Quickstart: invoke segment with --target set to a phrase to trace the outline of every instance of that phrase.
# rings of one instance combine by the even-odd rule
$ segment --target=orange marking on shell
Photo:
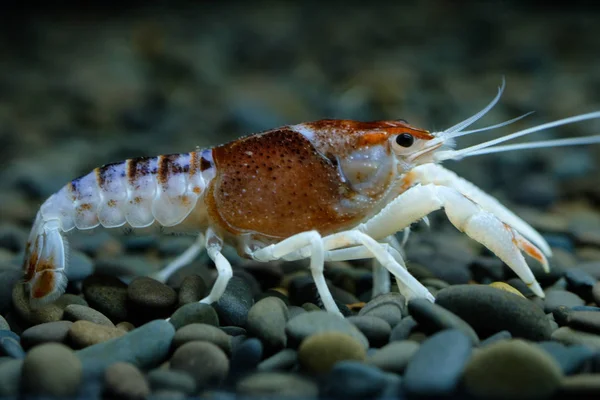
[[[412,186],[415,181],[416,174],[413,171],[406,173],[402,180],[402,184],[400,188],[401,192],[403,192],[407,190]]]
[[[78,206],[78,211],[87,211],[91,210],[92,206],[90,203],[85,203]]]
[[[56,281],[55,272],[50,270],[46,270],[41,273],[31,289],[31,297],[34,299],[39,299],[43,298],[52,293],[56,285]]]
[[[195,194],[199,195],[202,191],[200,187],[196,186],[195,187],[194,186],[192,190]]]
[[[521,244],[521,248],[529,255],[541,263],[545,263],[544,262],[545,257],[544,256],[538,248],[534,246],[530,243],[526,241],[520,240],[519,243]]]
[[[117,204],[115,200],[113,199],[112,199],[108,201],[107,204],[110,207],[116,207]]]
[[[366,146],[378,144],[385,142],[388,138],[388,134],[384,133],[369,133],[361,136],[358,141],[358,145],[361,146]]]

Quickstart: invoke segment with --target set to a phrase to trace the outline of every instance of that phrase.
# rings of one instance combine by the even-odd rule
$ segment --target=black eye
[[[396,136],[396,142],[399,146],[408,148],[409,147],[414,143],[414,136],[408,133],[403,133]]]

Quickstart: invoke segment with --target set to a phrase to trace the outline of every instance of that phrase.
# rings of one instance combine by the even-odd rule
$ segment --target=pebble
[[[512,339],[512,334],[508,331],[504,330],[490,336],[484,340],[480,342],[480,347],[484,347],[502,340],[508,340]]]
[[[546,341],[537,343],[539,346],[554,358],[561,368],[563,374],[570,375],[579,372],[583,367],[585,363],[593,357],[594,353],[589,347],[580,345],[566,346],[560,343],[552,341]]]
[[[100,343],[102,343],[115,338],[120,337],[127,333],[122,330],[114,327],[110,327],[93,323],[88,321],[81,320],[73,323],[68,332],[68,340],[72,343],[74,347],[80,349]]]
[[[375,366],[385,371],[401,374],[403,374],[408,364],[416,352],[418,351],[420,344],[413,341],[404,340],[402,341],[395,341],[381,348],[368,358],[366,362],[371,365]]]
[[[114,323],[122,322],[127,320],[127,285],[117,278],[110,276],[97,274],[86,278],[83,282],[83,293],[90,307],[98,311],[109,318]]]
[[[577,330],[567,327],[562,327],[552,332],[552,340],[553,340],[569,345],[576,345],[576,344],[588,346],[593,349],[600,350],[600,335],[590,333]]]
[[[405,298],[399,293],[395,292],[391,292],[376,297],[370,301],[362,308],[358,314],[360,316],[366,315],[379,317],[387,322],[392,328],[399,323],[403,317],[407,315]]]
[[[600,311],[574,311],[569,314],[568,325],[574,329],[577,329],[587,331],[598,334],[600,334]]]
[[[135,321],[143,323],[155,319],[170,317],[178,299],[177,293],[170,287],[152,278],[142,276],[134,279],[128,286],[127,292],[131,314]]]
[[[600,374],[581,374],[578,375],[566,377],[562,380],[559,394],[560,398],[569,399],[597,399],[600,395]]]
[[[69,265],[66,271],[67,279],[68,277],[69,282],[74,282],[81,281],[92,275],[94,271],[94,264],[92,259],[84,253],[80,251],[76,250],[71,250],[69,256]]]
[[[455,329],[459,330],[469,337],[474,345],[479,345],[479,338],[471,326],[459,317],[446,309],[425,299],[413,299],[408,304],[408,310],[410,314],[415,320],[421,329],[426,333],[431,334],[446,329]]]
[[[199,275],[190,275],[185,277],[181,283],[178,294],[178,302],[179,306],[185,305],[185,304],[197,302],[204,298],[208,293],[208,286],[203,278]]]
[[[129,363],[122,362],[118,362],[109,366],[106,370],[104,377],[105,391],[112,396],[122,399],[145,399],[150,393],[150,387],[145,377],[137,367]]]
[[[23,389],[27,394],[41,396],[68,397],[73,396],[78,392],[82,377],[82,363],[68,347],[62,344],[54,343],[49,343],[37,346],[28,352],[23,362],[21,380]]]
[[[12,290],[12,301],[17,314],[21,319],[29,325],[35,325],[50,322],[58,321],[62,319],[64,311],[59,302],[52,303],[35,310],[31,309],[28,297],[25,291],[24,285],[16,283]]]
[[[232,336],[237,336],[244,335],[244,337],[247,333],[246,329],[242,328],[243,327],[229,326],[220,326],[219,328],[229,335]]]
[[[17,359],[21,359],[25,356],[25,352],[20,344],[20,340],[19,336],[15,333],[9,330],[2,330],[0,333],[0,356],[6,356]]]
[[[175,370],[163,369],[159,368],[150,371],[147,375],[147,379],[153,392],[165,390],[172,390],[184,393],[186,395],[193,395],[196,391],[196,381],[187,373]]]
[[[12,305],[12,301],[13,289],[22,278],[23,274],[21,269],[19,267],[11,265],[0,265],[0,314],[6,315],[6,314]]]
[[[378,394],[382,391],[387,383],[386,375],[379,369],[369,365],[354,361],[341,361],[334,366],[324,384],[320,393],[324,398],[335,399],[335,398],[348,399],[370,399],[377,398]]]
[[[11,359],[11,360],[0,363],[0,398],[8,398],[14,396],[16,399],[21,385],[21,376],[23,360]]]
[[[276,372],[260,372],[248,376],[241,380],[236,385],[236,392],[241,395],[248,396],[252,398],[278,398],[289,397],[307,399],[316,398],[319,393],[317,385],[309,379],[295,374]]]
[[[371,347],[378,348],[388,343],[391,332],[391,327],[386,321],[378,317],[369,315],[365,315],[361,316],[351,316],[346,319],[356,326],[367,338]]]
[[[24,331],[21,335],[21,342],[24,348],[28,349],[39,344],[50,342],[65,343],[69,331],[73,323],[70,321],[56,321],[33,326]]]
[[[584,300],[575,294],[565,290],[550,290],[546,292],[546,297],[544,301],[544,311],[547,313],[551,313],[557,308],[561,306],[565,306],[570,308],[576,306],[581,306],[585,304]]]
[[[217,327],[208,324],[196,323],[189,324],[177,330],[173,339],[173,346],[177,348],[188,342],[195,341],[206,341],[215,344],[228,354],[231,354],[231,337]]]
[[[554,319],[557,323],[559,326],[563,326],[568,325],[570,317],[570,314],[574,311],[570,308],[565,306],[558,306],[552,313]]]
[[[254,303],[253,293],[250,286],[245,279],[238,276],[233,276],[229,282],[225,291],[221,297],[214,305],[220,320],[223,325],[229,325],[245,327],[249,312]]]
[[[525,297],[521,292],[512,286],[504,282],[494,282],[489,285],[489,286],[512,293],[518,295],[522,297]]]
[[[125,321],[121,321],[123,322],[119,322],[116,326],[116,328],[120,329],[126,332],[129,332],[135,329],[135,327],[132,323]]]
[[[189,303],[177,309],[169,319],[170,323],[177,329],[189,324],[196,323],[202,323],[215,326],[219,326],[219,318],[214,308],[209,305],[201,303]]]
[[[226,377],[229,370],[229,360],[223,351],[218,347],[212,343],[201,341],[193,341],[185,344],[178,348],[173,355],[170,361],[170,365],[171,369],[181,371],[187,373],[194,378],[198,389],[204,388],[208,386],[218,385]]]
[[[565,274],[565,278],[567,282],[567,289],[583,298],[587,301],[592,301],[592,290],[594,286],[598,280],[582,269],[576,268],[568,268]]]
[[[285,371],[290,370],[297,365],[298,359],[297,352],[293,349],[284,349],[279,352],[268,358],[259,363],[257,367],[258,371]]]
[[[428,396],[441,396],[453,393],[457,387],[463,370],[472,352],[472,340],[460,330],[450,329],[436,333],[423,342],[406,367],[404,378],[402,382],[404,390],[410,394]]]
[[[392,330],[390,336],[390,342],[395,341],[399,341],[406,340],[418,325],[412,316],[409,316],[402,319]]]
[[[597,282],[594,286],[592,290],[592,294],[594,301],[596,304],[600,305],[600,282]]]
[[[132,363],[141,369],[145,369],[155,366],[166,359],[171,349],[172,340],[175,334],[175,330],[172,324],[164,320],[157,320],[148,323],[124,335],[113,340],[91,346],[77,352],[77,354],[84,364],[89,363],[93,364],[96,371],[103,373],[105,368],[114,363],[119,361]]]
[[[86,306],[75,304],[71,304],[64,309],[63,319],[74,322],[81,320],[92,322],[96,324],[111,327],[115,327],[111,320],[101,313],[97,311],[92,308]]]
[[[356,338],[344,333],[336,332],[322,332],[311,336],[303,341],[298,350],[298,358],[301,365],[310,372],[323,373],[330,371],[333,366],[339,361],[348,360],[364,361],[366,358],[366,352],[365,348]]]
[[[350,322],[341,316],[324,311],[314,311],[301,314],[289,320],[286,326],[286,332],[288,336],[288,340],[295,341],[296,347],[306,338],[316,334],[331,331],[342,333],[352,336],[356,340],[367,350],[369,344],[367,338]]]
[[[232,386],[239,379],[253,371],[261,361],[263,353],[263,346],[260,340],[255,338],[251,338],[241,342],[234,350],[231,359],[231,366],[227,382],[228,386]]]
[[[279,298],[270,296],[263,299],[254,304],[249,311],[246,326],[249,334],[255,336],[260,339],[269,353],[273,353],[287,346],[287,338],[285,330],[289,315],[286,304]]]
[[[440,291],[436,299],[436,303],[459,316],[475,330],[480,337],[486,337],[506,329],[514,336],[536,341],[549,339],[552,332],[552,328],[548,319],[542,310],[530,301],[514,294],[484,285],[456,285]]]
[[[467,365],[464,372],[464,385],[467,392],[475,397],[487,399],[523,399],[521,400],[548,398],[558,389],[562,376],[561,369],[551,356],[538,347],[521,340],[511,340],[509,341],[501,341],[481,349],[475,353]]]

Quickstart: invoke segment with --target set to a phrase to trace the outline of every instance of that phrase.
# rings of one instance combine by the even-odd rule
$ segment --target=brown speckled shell
[[[335,164],[317,151],[313,145],[305,136],[287,127],[248,137],[214,148],[213,155],[217,173],[211,184],[206,200],[212,221],[233,234],[252,232],[272,238],[284,238],[300,232],[316,229],[324,235],[364,216],[360,209],[353,212],[340,211],[340,205],[343,199],[349,199],[355,194],[343,181]]]

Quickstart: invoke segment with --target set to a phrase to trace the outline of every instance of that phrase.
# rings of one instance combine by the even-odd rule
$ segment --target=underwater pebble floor
[[[553,248],[548,275],[533,260],[527,259],[547,296],[539,299],[495,256],[450,226],[441,212],[431,215],[431,229],[417,223],[406,248],[409,271],[436,295],[436,304],[418,300],[408,302],[396,291],[371,299],[372,274],[369,262],[327,263],[325,274],[344,318],[323,311],[305,262],[260,264],[244,261],[227,248],[235,273],[221,301],[211,305],[197,304],[215,281],[215,268],[204,253],[164,283],[152,279],[153,274],[193,243],[192,236],[113,235],[104,230],[70,234],[69,287],[58,301],[37,311],[29,308],[20,285],[22,253],[35,214],[43,200],[70,180],[100,165],[132,157],[188,151],[280,125],[330,117],[369,120],[397,117],[429,130],[451,125],[475,113],[492,98],[503,74],[507,79],[506,93],[482,124],[493,124],[533,110],[539,112],[513,125],[514,131],[574,114],[599,109],[600,80],[597,13],[583,9],[518,9],[504,3],[473,2],[469,7],[405,2],[378,7],[367,3],[347,6],[278,6],[274,3],[251,11],[242,6],[141,8],[112,17],[97,11],[74,29],[69,22],[78,15],[43,13],[27,22],[15,18],[0,25],[12,34],[0,37],[3,59],[0,65],[0,158],[3,162],[0,172],[0,399],[74,398],[81,399],[281,399],[589,399],[600,398],[600,146],[507,153],[447,165],[491,193],[540,231]],[[564,135],[540,134],[536,139],[598,134],[597,125],[565,127]],[[484,135],[463,137],[460,146],[478,143]]]

